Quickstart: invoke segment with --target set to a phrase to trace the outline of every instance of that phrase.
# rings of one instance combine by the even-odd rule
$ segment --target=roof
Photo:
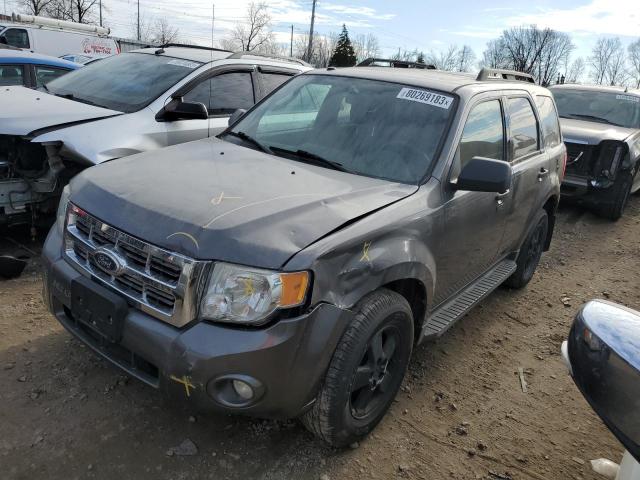
[[[640,89],[636,89],[619,86],[590,85],[589,85],[575,84],[560,84],[548,87],[553,90],[567,89],[574,90],[579,90],[600,92],[617,93],[624,93],[632,95],[636,95],[640,96]]]
[[[460,72],[450,72],[438,70],[422,69],[389,68],[371,67],[351,67],[336,69],[317,69],[310,73],[342,76],[408,84],[448,92],[452,92],[465,87],[473,87],[477,90],[515,89],[526,90],[544,90],[543,88],[531,83],[520,81],[494,80],[477,80],[475,74]]]
[[[193,61],[204,63],[232,58],[236,59],[255,60],[259,62],[274,63],[279,63],[290,66],[293,66],[299,69],[307,65],[300,60],[265,56],[243,52],[236,53],[229,51],[204,47],[192,46],[165,46],[139,49],[131,51],[130,53],[156,54],[159,50],[163,52],[158,55],[178,58]]]
[[[35,64],[72,69],[76,69],[81,67],[83,65],[55,57],[20,50],[0,49],[0,63],[7,64]]]

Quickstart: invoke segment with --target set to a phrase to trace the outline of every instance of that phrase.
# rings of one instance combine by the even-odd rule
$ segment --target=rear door
[[[503,199],[506,218],[506,225],[505,234],[501,248],[501,253],[510,253],[520,248],[521,244],[529,229],[532,215],[542,204],[541,198],[548,190],[549,176],[551,172],[549,156],[545,149],[541,136],[540,122],[534,105],[534,101],[528,93],[523,91],[512,93],[504,97],[504,103],[507,120],[508,142],[508,159],[511,164],[513,173],[512,186],[508,194]]]

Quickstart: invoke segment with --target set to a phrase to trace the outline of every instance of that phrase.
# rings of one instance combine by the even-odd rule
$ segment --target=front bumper
[[[239,413],[270,418],[292,418],[298,416],[313,402],[339,339],[352,318],[352,313],[329,304],[320,304],[299,317],[284,319],[261,329],[235,328],[198,321],[178,329],[130,307],[126,316],[121,342],[111,343],[80,322],[74,320],[70,310],[71,296],[71,282],[82,275],[63,259],[61,253],[61,237],[54,225],[49,234],[43,250],[44,278],[44,296],[49,308],[64,327],[98,354],[145,383],[166,392],[171,397],[188,401],[200,409]],[[217,398],[221,378],[235,377],[258,381],[259,398],[247,405],[233,406]]]
[[[607,199],[603,198],[615,182],[605,178],[595,179],[582,176],[567,174],[563,180],[561,186],[561,193],[563,197],[576,200],[580,202],[593,203],[602,203]]]

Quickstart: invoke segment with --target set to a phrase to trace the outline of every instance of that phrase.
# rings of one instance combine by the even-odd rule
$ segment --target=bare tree
[[[99,0],[71,0],[73,15],[73,20],[79,23],[93,23],[95,20],[95,15],[93,11]]]
[[[457,45],[450,45],[445,49],[437,52],[433,50],[428,53],[425,60],[427,64],[434,65],[438,70],[453,71],[457,71],[459,64],[459,53]]]
[[[565,83],[580,83],[584,75],[586,68],[586,63],[582,57],[578,57],[571,63],[566,72],[565,79]]]
[[[506,51],[502,39],[491,40],[487,43],[487,47],[483,54],[483,58],[480,62],[481,66],[491,68],[508,68],[508,60]]]
[[[568,35],[560,32],[550,31],[552,32],[548,42],[545,43],[540,53],[539,61],[535,64],[533,73],[541,85],[546,86],[550,85],[558,76],[562,65],[566,65],[570,54],[574,47]]]
[[[29,14],[37,16],[43,14],[47,6],[52,0],[21,0],[18,2],[18,6]]]
[[[323,68],[327,67],[337,44],[338,34],[333,32],[326,35],[314,35],[313,48],[311,56],[308,62],[319,68]],[[294,56],[301,59],[306,58],[309,41],[309,37],[307,33],[302,35],[299,35],[294,38]]]
[[[271,16],[266,3],[258,3],[252,2],[248,7],[244,21],[236,25],[230,34],[228,38],[224,39],[222,43],[224,47],[231,50],[254,51],[257,53],[265,50],[274,48],[274,36],[271,27]]]
[[[460,72],[466,72],[471,71],[476,60],[476,56],[470,46],[465,45],[458,51],[457,66],[457,70]]]
[[[47,4],[43,12],[46,16],[62,20],[73,21],[79,23],[96,23],[97,17],[95,10],[97,6],[98,0],[50,0]]]
[[[613,81],[618,80],[620,67],[620,59],[624,52],[619,38],[600,38],[597,42],[592,51],[592,55],[589,59],[589,63],[592,69],[591,73],[593,81],[597,84],[609,84]]]
[[[160,45],[171,43],[175,43],[179,36],[179,29],[170,25],[167,19],[163,17],[164,18],[157,18],[154,23],[154,27],[151,34],[151,42]]]
[[[630,74],[634,81],[636,88],[640,88],[640,39],[637,40],[628,46],[628,56],[630,67]]]
[[[380,50],[378,38],[370,33],[367,35],[361,34],[356,36],[352,41],[358,62],[368,58],[374,58],[380,56]]]

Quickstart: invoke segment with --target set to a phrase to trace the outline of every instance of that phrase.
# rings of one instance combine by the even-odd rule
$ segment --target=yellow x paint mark
[[[183,385],[185,389],[187,397],[190,397],[190,389],[194,389],[194,391],[196,387],[191,382],[190,377],[184,375],[180,378],[177,377],[171,374],[170,379],[172,380]]]
[[[370,261],[369,253],[370,245],[371,247],[371,242],[365,242],[363,246],[363,253],[361,259],[360,257],[360,262],[366,261]]]

